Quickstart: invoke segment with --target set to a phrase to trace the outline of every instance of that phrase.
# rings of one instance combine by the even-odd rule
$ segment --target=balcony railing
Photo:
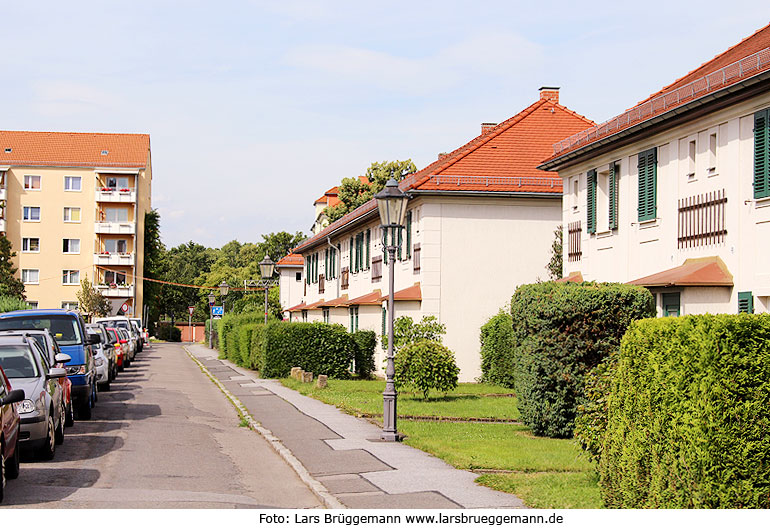
[[[99,234],[135,234],[135,222],[95,222],[95,232]]]
[[[111,188],[103,187],[97,189],[95,193],[95,198],[97,202],[107,202],[130,203],[136,202],[136,188]]]
[[[133,266],[135,263],[135,257],[134,253],[98,253],[94,255],[94,263],[97,265],[106,265],[104,266],[114,265]]]
[[[105,297],[134,297],[134,284],[127,285],[107,284],[100,284],[96,286]]]

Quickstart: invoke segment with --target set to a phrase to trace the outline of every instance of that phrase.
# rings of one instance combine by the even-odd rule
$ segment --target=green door
[[[680,316],[680,293],[662,293],[662,298],[663,316]]]

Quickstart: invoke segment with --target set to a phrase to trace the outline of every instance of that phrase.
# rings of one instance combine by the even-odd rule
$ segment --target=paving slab
[[[338,499],[351,509],[462,509],[462,506],[454,502],[438,492],[412,492],[408,494],[401,494],[391,495],[387,494],[343,495],[338,495]]]
[[[329,476],[318,476],[318,480],[333,494],[338,494],[368,492],[374,492],[381,493],[382,491],[371,483],[357,474],[338,474]]]

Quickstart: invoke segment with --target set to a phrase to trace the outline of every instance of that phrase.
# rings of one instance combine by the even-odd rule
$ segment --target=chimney
[[[481,134],[483,134],[490,130],[498,125],[497,123],[486,122],[481,124]]]
[[[555,103],[559,104],[559,87],[543,86],[539,88],[540,96],[540,100],[549,100]]]

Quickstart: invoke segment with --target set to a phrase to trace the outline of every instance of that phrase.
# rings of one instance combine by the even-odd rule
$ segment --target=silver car
[[[57,379],[66,377],[66,370],[62,368],[51,368],[48,361],[48,355],[44,353],[37,340],[26,334],[19,336],[10,336],[0,337],[0,363],[14,388],[24,390],[26,398],[16,406],[20,416],[20,446],[34,449],[40,458],[47,460],[54,458],[57,441],[63,442],[64,435],[65,413],[62,403],[62,389]]]
[[[97,375],[97,386],[100,391],[109,391],[110,384],[117,374],[117,368],[116,357],[113,344],[109,340],[105,327],[101,324],[86,324],[86,331],[91,334],[98,334],[101,339],[101,343],[93,345],[94,359]]]

